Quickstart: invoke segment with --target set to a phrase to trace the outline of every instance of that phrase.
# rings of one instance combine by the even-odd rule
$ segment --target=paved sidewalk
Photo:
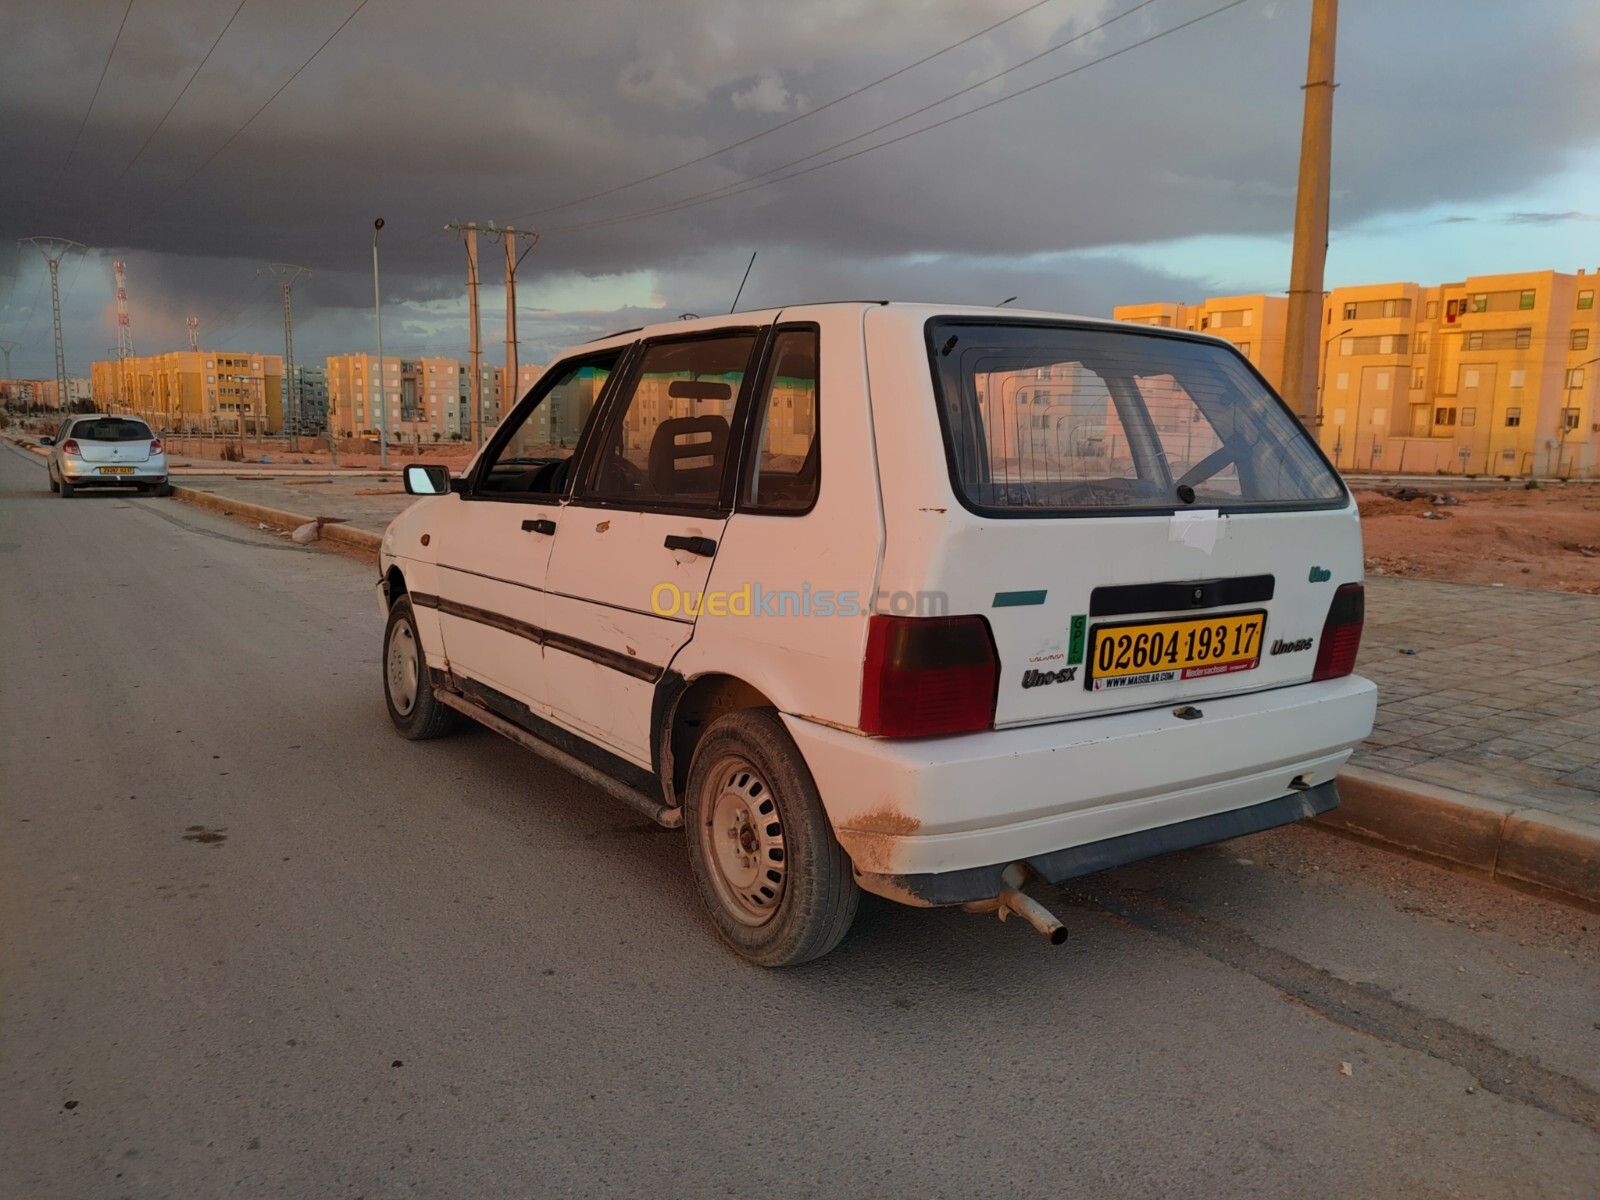
[[[301,478],[262,478],[240,479],[230,475],[175,475],[173,484],[260,506],[312,517],[342,517],[349,526],[380,535],[394,517],[417,499],[405,493],[400,476]]]
[[[1600,836],[1600,597],[1563,593],[1377,577],[1367,579],[1367,622],[1357,670],[1380,685],[1377,729],[1352,760],[1354,765],[1592,823]]]

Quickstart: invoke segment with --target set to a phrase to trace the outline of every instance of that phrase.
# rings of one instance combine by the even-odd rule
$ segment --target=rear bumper
[[[838,838],[868,888],[913,903],[954,903],[996,895],[999,871],[1010,862],[1027,861],[1044,877],[1059,880],[1155,853],[1234,836],[1309,816],[1337,802],[1330,782],[1374,724],[1377,688],[1363,677],[1350,677],[1198,702],[1203,718],[1183,721],[1166,708],[956,737],[899,741],[870,738],[785,715],[785,721],[813,774]],[[922,877],[978,872],[938,883]]]

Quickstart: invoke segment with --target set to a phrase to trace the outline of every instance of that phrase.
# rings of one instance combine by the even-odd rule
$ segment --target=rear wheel
[[[63,479],[59,483],[57,490],[59,495],[64,499],[73,497],[75,490],[74,485]]]
[[[401,735],[411,740],[424,740],[439,737],[453,730],[459,722],[459,714],[436,699],[429,681],[409,596],[401,595],[390,608],[384,643],[383,669],[385,698],[391,720]]]
[[[726,715],[710,725],[695,750],[685,797],[684,821],[693,873],[713,924],[725,941],[750,962],[771,967],[794,965],[823,956],[841,942],[852,922],[860,899],[849,859],[835,839],[808,768],[778,717],[768,709],[747,709]]]

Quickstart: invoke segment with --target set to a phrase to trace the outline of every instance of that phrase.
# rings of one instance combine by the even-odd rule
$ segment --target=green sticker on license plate
[[[1073,616],[1071,620],[1068,652],[1066,661],[1069,666],[1083,663],[1085,647],[1087,616],[1082,614]]]

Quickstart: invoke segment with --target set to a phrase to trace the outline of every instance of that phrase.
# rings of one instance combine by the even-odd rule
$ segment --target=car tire
[[[58,490],[58,484],[54,476],[47,471],[47,480],[49,493],[55,494]]]
[[[173,493],[172,484],[164,482],[154,486],[153,491],[155,496],[164,498],[171,497]]]
[[[75,490],[74,485],[62,479],[58,485],[57,492],[62,499],[73,498]]]
[[[707,728],[694,751],[684,802],[684,823],[692,872],[713,924],[724,941],[750,962],[770,968],[795,965],[821,957],[836,947],[851,927],[860,899],[850,860],[836,840],[808,768],[780,719],[769,709],[744,709],[721,717]]]
[[[439,701],[433,694],[409,596],[402,595],[391,605],[384,638],[382,664],[385,702],[392,722],[399,733],[408,740],[426,740],[442,736],[459,726],[460,714]]]

